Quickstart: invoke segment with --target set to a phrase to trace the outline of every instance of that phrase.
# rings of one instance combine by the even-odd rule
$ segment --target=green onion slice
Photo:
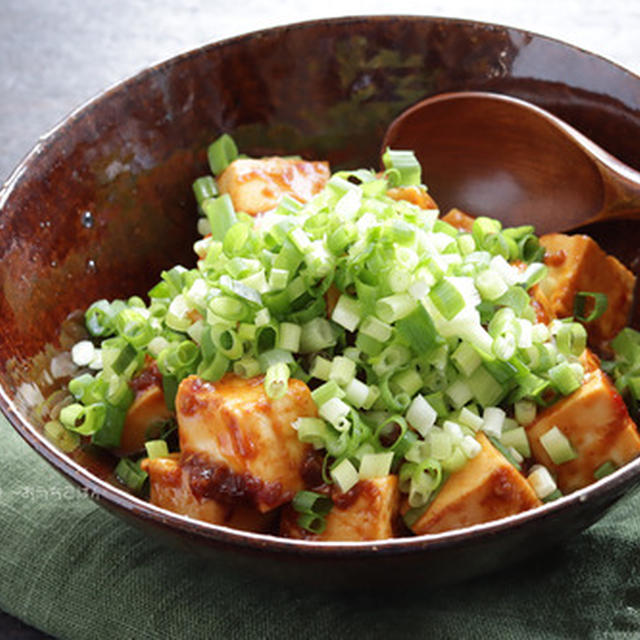
[[[574,317],[581,322],[587,323],[592,322],[602,316],[606,311],[608,307],[608,299],[606,294],[598,292],[593,292],[581,291],[575,294],[574,303]]]

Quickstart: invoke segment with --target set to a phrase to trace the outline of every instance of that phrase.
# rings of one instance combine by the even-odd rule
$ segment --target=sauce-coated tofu
[[[548,268],[548,275],[541,281],[540,286],[550,303],[555,316],[560,318],[574,315],[574,302],[576,294],[581,291],[603,293],[607,295],[608,307],[602,316],[586,325],[589,336],[589,341],[594,347],[605,348],[610,340],[626,325],[631,305],[635,279],[632,273],[614,257],[606,254],[593,239],[583,235],[575,235],[571,236],[553,233],[540,237],[540,243],[546,250],[545,264]]]
[[[540,463],[544,465],[555,475],[558,486],[563,493],[568,493],[595,482],[594,472],[609,460],[619,467],[640,454],[640,438],[621,397],[607,377],[599,368],[592,368],[585,376],[585,382],[580,389],[541,412],[534,422],[526,427],[533,456]],[[568,439],[577,454],[577,459],[554,465],[539,438],[556,426]]]
[[[261,514],[257,510],[242,506],[225,504],[206,498],[198,500],[191,491],[187,474],[181,467],[176,455],[164,458],[144,459],[141,466],[149,474],[150,484],[150,499],[151,503],[167,510],[196,519],[215,524],[219,524],[239,529],[260,532],[266,531],[270,526],[272,519],[269,515]]]
[[[176,399],[176,406],[183,465],[189,469],[191,486],[197,496],[213,497],[224,502],[253,504],[264,513],[292,499],[294,494],[305,487],[300,472],[311,446],[300,442],[292,425],[298,417],[317,416],[317,410],[308,387],[301,380],[289,379],[287,393],[280,399],[270,399],[263,388],[263,376],[247,379],[230,374],[217,382],[208,382],[196,376],[190,376],[181,382]]]
[[[529,293],[532,307],[534,308],[536,316],[536,321],[545,324],[549,324],[549,322],[555,318],[555,314],[547,297],[538,283],[529,289]]]
[[[287,194],[304,203],[308,201],[323,188],[330,176],[329,166],[327,162],[313,162],[275,157],[258,159],[236,159],[217,179],[220,192],[229,194],[236,210],[245,212],[251,215],[256,215],[270,210],[277,206],[281,198]]]
[[[456,208],[454,208],[441,217],[441,219],[457,229],[466,232],[471,232],[472,230],[473,223],[475,219],[474,217]]]
[[[396,475],[389,475],[379,478],[361,480],[347,494],[334,494],[334,506],[326,518],[326,527],[322,534],[315,535],[302,530],[297,524],[298,514],[291,508],[286,509],[281,520],[281,534],[287,537],[311,539],[325,541],[356,541],[379,540],[394,537],[394,523],[397,515],[399,499]]]
[[[530,485],[521,473],[500,454],[483,434],[479,433],[477,438],[483,449],[461,469],[450,476],[426,511],[411,527],[415,534],[436,533],[491,521],[530,509],[541,504]]]
[[[136,392],[133,403],[129,408],[126,415],[118,454],[123,455],[129,455],[143,449],[145,441],[149,436],[153,437],[152,430],[171,418],[171,413],[166,405],[163,391],[158,383],[154,383],[149,386]]]
[[[387,196],[397,201],[404,200],[416,205],[425,210],[431,210],[438,209],[438,205],[423,186],[406,186],[404,187],[396,187],[392,188],[387,191]]]

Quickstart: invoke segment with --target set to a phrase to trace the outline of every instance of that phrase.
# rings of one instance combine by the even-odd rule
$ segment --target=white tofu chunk
[[[216,383],[208,382],[196,376],[190,376],[181,382],[176,399],[176,406],[182,464],[189,472],[191,488],[198,497],[210,497],[224,502],[254,505],[262,512],[269,511],[292,499],[295,493],[304,488],[301,470],[311,446],[300,442],[292,425],[298,417],[317,416],[317,410],[308,388],[301,380],[289,379],[287,392],[281,399],[270,399],[264,390],[263,377],[245,379],[229,374]]]
[[[607,461],[619,467],[640,454],[640,437],[621,397],[607,377],[594,363],[597,363],[592,354],[588,354],[585,381],[580,389],[539,413],[535,421],[526,428],[534,459],[551,470],[562,493],[568,493],[595,482],[594,472]],[[541,441],[541,437],[556,426],[569,441],[577,455],[575,459],[555,465]]]
[[[180,465],[176,455],[164,458],[144,459],[141,466],[149,475],[151,489],[150,494],[151,503],[167,510],[196,519],[233,528],[257,532],[264,532],[268,530],[273,520],[272,514],[263,514],[255,509],[246,506],[225,504],[212,499],[204,498],[199,500],[195,497],[190,488],[188,475]]]
[[[476,437],[483,449],[463,467],[449,477],[433,501],[411,527],[415,534],[436,533],[491,521],[511,515],[539,506],[541,503],[525,477],[496,450],[485,435],[481,433]]]
[[[387,196],[397,201],[402,200],[407,201],[418,206],[423,209],[428,210],[437,210],[438,206],[424,186],[407,186],[403,187],[396,187],[392,188],[387,191]]]
[[[166,405],[163,390],[159,382],[155,381],[149,385],[136,391],[133,403],[129,408],[126,415],[118,453],[125,456],[144,449],[145,441],[153,437],[153,430],[158,428],[165,422],[170,419],[172,415]]]
[[[329,166],[327,162],[311,162],[302,160],[272,157],[257,159],[236,159],[217,179],[220,193],[230,195],[235,209],[253,215],[266,212],[276,207],[283,196],[287,194],[303,203],[307,202],[323,188],[330,176]]]
[[[631,306],[635,278],[632,273],[614,257],[606,254],[592,238],[582,235],[568,235],[553,233],[541,237],[540,242],[546,251],[545,263],[548,268],[548,275],[538,284],[548,299],[554,315],[560,318],[574,316],[574,302],[576,294],[581,291],[605,293],[607,297],[608,307],[604,314],[597,319],[586,324],[590,344],[599,349],[606,349],[609,341],[626,325]]]
[[[471,232],[475,219],[476,218],[456,208],[453,208],[440,218],[460,231]]]
[[[398,511],[399,497],[396,475],[389,476],[359,481],[349,492],[342,494],[337,492],[332,495],[334,506],[326,518],[326,529],[320,534],[315,535],[300,528],[297,523],[298,514],[290,506],[284,510],[281,522],[281,535],[288,537],[310,539],[325,541],[357,541],[380,540],[394,537],[394,525]]]

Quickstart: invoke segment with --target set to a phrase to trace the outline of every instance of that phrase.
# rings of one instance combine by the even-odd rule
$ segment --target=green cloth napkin
[[[1,418],[0,423],[0,608],[55,637],[86,640],[94,638],[140,639],[205,638],[436,638],[567,638],[638,637],[640,633],[640,496],[629,499],[592,528],[569,543],[512,569],[459,585],[435,589],[425,575],[423,588],[403,589],[402,576],[392,576],[373,593],[336,594],[283,586],[218,570],[215,565],[162,545],[98,507],[41,460]]]

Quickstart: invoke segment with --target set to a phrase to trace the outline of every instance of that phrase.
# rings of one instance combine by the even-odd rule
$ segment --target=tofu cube
[[[592,354],[588,354],[585,382],[578,390],[541,412],[533,423],[526,427],[534,459],[548,468],[555,477],[559,489],[565,494],[595,482],[594,473],[602,464],[610,461],[619,467],[640,454],[640,437],[623,401],[613,385],[601,369],[594,367]],[[556,426],[570,442],[577,455],[576,459],[559,464],[554,464],[541,442],[541,437]]]
[[[457,229],[466,232],[471,232],[475,218],[472,216],[456,208],[452,208],[448,213],[441,217],[441,219]]]
[[[327,517],[325,530],[319,535],[312,534],[300,528],[297,524],[298,514],[290,507],[285,510],[281,522],[281,534],[287,537],[313,539],[323,541],[359,541],[380,540],[394,537],[394,525],[398,511],[399,497],[396,475],[389,476],[359,481],[350,491],[344,494],[333,494],[334,505]]]
[[[158,382],[153,382],[152,384],[136,392],[133,403],[129,408],[126,415],[118,454],[126,456],[144,449],[144,444],[147,439],[153,438],[153,430],[158,428],[165,422],[170,419],[172,415],[166,405],[163,390]]]
[[[606,254],[593,239],[583,235],[568,235],[553,233],[541,237],[540,242],[547,252],[545,263],[548,268],[548,275],[540,282],[540,287],[548,299],[555,316],[560,318],[574,315],[574,297],[579,291],[598,292],[607,294],[608,308],[602,316],[586,325],[591,346],[601,349],[606,349],[609,341],[626,325],[630,310],[635,282],[635,278],[632,273],[614,257]]]
[[[396,187],[392,188],[387,191],[387,196],[397,201],[404,200],[416,205],[425,210],[434,210],[438,209],[438,205],[423,186],[406,186],[404,187]]]
[[[496,450],[484,434],[479,433],[477,439],[482,447],[481,451],[462,468],[451,475],[422,516],[418,518],[411,528],[417,534],[436,533],[491,521],[511,515],[539,506],[541,503],[525,477]]]
[[[164,458],[144,459],[140,467],[149,474],[150,484],[150,502],[155,505],[167,510],[195,519],[249,531],[264,532],[268,530],[272,522],[272,514],[262,514],[255,509],[239,505],[233,505],[221,503],[215,500],[206,498],[199,500],[195,497],[190,488],[188,474],[180,465],[176,455]]]
[[[275,208],[286,193],[303,203],[307,202],[324,187],[330,175],[328,162],[313,162],[275,157],[268,157],[260,159],[238,159],[231,163],[219,177],[217,181],[220,193],[230,195],[235,209],[255,216]]]
[[[264,513],[291,500],[296,492],[304,488],[301,469],[311,445],[301,443],[292,425],[298,417],[317,416],[317,410],[308,387],[301,380],[289,379],[287,393],[280,399],[270,399],[264,390],[263,377],[245,379],[229,374],[217,382],[208,382],[196,376],[191,376],[181,381],[176,398],[176,407],[182,464],[189,471],[191,487],[197,497],[214,498],[224,502],[250,504]]]
[[[556,317],[552,307],[547,297],[538,283],[529,289],[529,293],[531,300],[531,304],[535,311],[536,317],[536,321],[544,324],[548,324]]]

